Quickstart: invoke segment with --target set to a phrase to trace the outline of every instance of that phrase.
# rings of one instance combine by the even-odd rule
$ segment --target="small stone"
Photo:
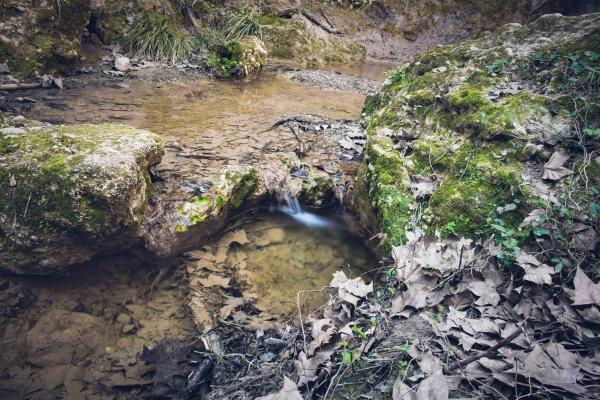
[[[116,321],[117,322],[123,324],[130,324],[132,321],[131,315],[130,317],[129,315],[122,313],[121,313],[117,316]]]
[[[8,128],[4,128],[0,129],[0,134],[5,135],[22,135],[27,133],[27,131],[26,130],[22,128],[12,127],[6,127]]]
[[[128,71],[130,68],[130,60],[128,57],[122,56],[115,56],[114,66],[117,71],[124,72]]]
[[[121,331],[122,331],[123,334],[126,334],[131,333],[136,329],[134,324],[127,324],[123,326]]]
[[[531,159],[538,154],[541,150],[543,146],[539,145],[536,145],[532,143],[527,143],[524,147],[521,153],[520,158],[521,160],[526,161]]]

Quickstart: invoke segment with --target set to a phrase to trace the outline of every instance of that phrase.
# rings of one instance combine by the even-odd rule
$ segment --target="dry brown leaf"
[[[317,353],[309,359],[304,352],[301,352],[298,357],[294,362],[294,370],[299,379],[297,384],[301,386],[307,383],[316,380],[319,369],[319,367],[331,358],[333,351],[322,351]]]
[[[534,210],[530,212],[527,216],[521,223],[518,228],[523,228],[529,225],[533,226],[534,227],[539,226],[543,223],[540,221],[540,217],[546,216],[546,214],[545,210],[541,209],[534,209]]]
[[[338,271],[333,274],[333,278],[329,286],[333,288],[338,288],[338,294],[341,299],[356,306],[361,298],[363,298],[373,291],[373,283],[366,285],[363,280],[359,277],[352,279],[347,278],[344,272]]]
[[[284,376],[284,383],[282,389],[278,392],[270,394],[269,395],[256,398],[255,400],[301,400],[303,399],[300,393],[297,385],[290,379],[286,376]]]
[[[413,182],[411,182],[411,190],[415,198],[425,198],[431,195],[435,190],[437,185],[434,177],[430,176],[415,176]]]
[[[523,252],[521,252],[516,258],[517,263],[525,272],[524,280],[539,284],[552,284],[552,275],[556,272],[553,268],[537,260],[533,255]]]
[[[399,376],[394,384],[393,392],[392,394],[393,400],[448,400],[449,396],[449,389],[444,376],[440,370],[421,382],[418,386],[416,393],[405,384],[402,381],[402,377]]]
[[[578,268],[574,280],[574,284],[575,290],[569,291],[569,295],[573,302],[573,306],[588,305],[600,305],[600,282],[596,284],[589,278],[581,268]]]
[[[324,319],[314,320],[310,321],[311,325],[311,335],[313,338],[307,349],[308,355],[313,355],[316,350],[323,345],[329,343],[335,333],[335,326],[329,318],[322,318]]]
[[[563,177],[573,172],[563,166],[570,157],[564,150],[554,151],[549,161],[544,165],[544,171],[542,179],[555,180],[559,180]]]
[[[196,284],[196,282],[205,287],[219,286],[223,288],[228,288],[230,283],[231,279],[230,277],[225,277],[218,275],[212,274],[205,278],[197,278],[193,279],[192,285]]]
[[[595,231],[591,226],[580,223],[574,223],[570,229],[573,234],[573,247],[578,251],[584,252],[589,251],[593,251],[597,247],[599,240],[598,235]]]

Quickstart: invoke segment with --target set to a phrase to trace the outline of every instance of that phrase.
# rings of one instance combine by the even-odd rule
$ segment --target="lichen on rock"
[[[147,168],[159,163],[163,154],[161,138],[150,132],[113,124],[93,125],[50,125],[20,118],[7,118],[0,130],[0,180],[2,187],[0,194],[0,267],[19,272],[45,273],[58,271],[70,265],[88,260],[96,254],[130,246],[140,237],[150,180]]]

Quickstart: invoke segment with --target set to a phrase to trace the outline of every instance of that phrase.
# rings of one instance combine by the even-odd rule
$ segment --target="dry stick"
[[[336,29],[335,25],[333,23],[325,12],[322,7],[320,7],[320,11],[321,15],[325,18],[329,25],[334,29]]]
[[[331,34],[337,35],[341,35],[341,32],[337,31],[338,30],[333,30],[324,25],[313,16],[307,12],[305,11],[301,11],[301,14],[308,20],[315,25],[322,29]]]
[[[300,149],[300,157],[302,158],[304,155],[304,144],[302,140],[299,135],[299,133],[296,128],[295,126],[290,126],[291,129],[299,143]]]
[[[516,338],[522,333],[522,329],[518,329],[510,335],[505,339],[499,342],[495,345],[487,350],[476,355],[470,357],[464,360],[461,360],[454,363],[445,368],[443,372],[446,374],[450,374],[454,370],[460,367],[463,367],[488,355],[489,355],[498,349],[509,343]]]
[[[42,87],[42,83],[16,83],[14,84],[6,84],[0,85],[0,90],[5,90],[7,91],[25,89],[33,89],[40,88]]]

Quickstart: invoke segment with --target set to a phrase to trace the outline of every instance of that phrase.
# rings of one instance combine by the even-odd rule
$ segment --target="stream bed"
[[[190,310],[190,271],[186,257],[162,260],[151,256],[141,248],[73,267],[63,274],[51,276],[24,276],[0,275],[0,399],[57,399],[62,398],[117,399],[151,396],[177,397],[185,390],[186,374],[197,364],[195,351],[203,349],[194,323],[198,321]],[[190,180],[197,181],[214,174],[230,161],[258,162],[268,146],[270,152],[288,151],[298,143],[291,131],[266,129],[286,115],[315,114],[334,119],[358,119],[365,96],[355,93],[326,90],[300,84],[271,73],[265,73],[251,83],[202,80],[188,84],[158,85],[143,81],[99,82],[62,91],[33,91],[26,94],[36,100],[22,110],[25,117],[59,123],[83,123],[116,122],[151,130],[161,135],[166,143],[166,153],[157,171],[165,181],[166,191],[177,191]],[[284,321],[292,322],[297,305],[297,293],[303,291],[301,302],[302,311],[312,310],[328,299],[328,292],[320,290],[330,282],[333,271],[343,270],[348,276],[367,275],[378,263],[366,239],[368,233],[342,214],[310,215],[328,223],[318,228],[306,226],[281,211],[261,209],[250,219],[237,219],[235,232],[244,231],[246,239],[242,244],[229,241],[222,264],[213,264],[211,272],[220,271],[228,279],[226,285],[254,307]],[[331,150],[325,149],[304,162],[316,164],[330,160]],[[219,252],[218,244],[224,237],[216,237],[196,252]]]

